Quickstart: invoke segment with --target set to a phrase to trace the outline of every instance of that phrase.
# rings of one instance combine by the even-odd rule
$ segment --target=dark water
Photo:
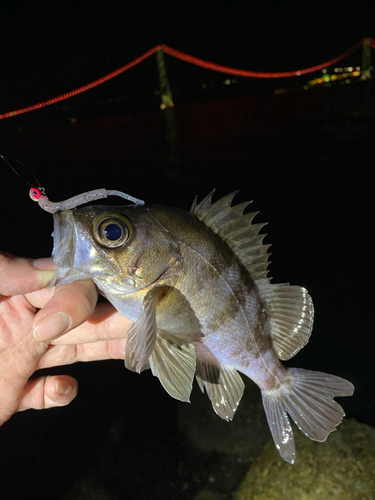
[[[373,216],[375,148],[374,115],[371,106],[363,109],[362,94],[358,92],[351,95],[311,95],[304,101],[300,95],[287,97],[263,96],[253,100],[241,100],[185,106],[168,115],[160,111],[66,126],[44,129],[36,127],[15,134],[3,129],[2,152],[24,161],[36,171],[52,200],[59,200],[90,189],[102,187],[119,189],[144,199],[149,203],[162,203],[188,209],[195,195],[200,199],[215,187],[219,197],[239,188],[238,202],[253,198],[252,210],[261,210],[258,221],[268,221],[266,242],[273,244],[270,270],[275,282],[288,282],[305,286],[313,297],[316,313],[313,335],[308,345],[288,365],[331,372],[351,380],[356,386],[355,396],[341,401],[348,415],[371,425],[375,425],[374,378],[374,243]],[[125,370],[121,361],[108,361],[57,368],[50,372],[71,374],[80,381],[80,394],[70,407],[39,412],[31,411],[14,416],[0,431],[0,499],[57,498],[192,499],[201,486],[212,483],[211,455],[207,459],[189,446],[181,426],[181,413],[194,411],[194,400],[191,406],[173,401],[149,372],[138,376]],[[21,255],[37,257],[50,254],[52,219],[28,199],[26,186],[3,166],[1,173],[3,192],[1,249]]]

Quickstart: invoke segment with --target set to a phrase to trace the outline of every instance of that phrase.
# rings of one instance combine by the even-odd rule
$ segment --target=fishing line
[[[7,157],[3,155],[0,155],[0,156],[4,161],[10,168],[18,177],[29,185],[33,187],[35,184],[39,186],[39,190],[44,191],[44,189],[40,187],[40,185],[39,181],[36,176],[30,168],[25,164],[13,158]],[[28,182],[11,164],[9,161],[13,161],[22,166],[25,167],[32,176],[36,182],[32,183]]]

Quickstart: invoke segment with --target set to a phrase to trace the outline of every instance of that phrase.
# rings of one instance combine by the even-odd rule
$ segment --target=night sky
[[[157,44],[166,44],[199,57],[219,63],[251,70],[274,71],[298,69],[323,62],[342,53],[363,37],[374,35],[375,4],[370,0],[359,0],[355,2],[314,1],[310,2],[273,0],[268,2],[259,0],[228,2],[221,1],[155,2],[142,0],[135,2],[93,0],[89,2],[2,2],[0,10],[1,39],[0,48],[0,112],[8,111],[50,98],[81,86],[120,67]],[[133,69],[133,76],[123,82],[130,92],[150,76],[146,67],[138,71]]]

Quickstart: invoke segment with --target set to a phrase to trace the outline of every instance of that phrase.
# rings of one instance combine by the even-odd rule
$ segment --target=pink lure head
[[[34,201],[38,202],[39,200],[43,195],[43,194],[38,188],[32,187],[29,192],[30,198]]]

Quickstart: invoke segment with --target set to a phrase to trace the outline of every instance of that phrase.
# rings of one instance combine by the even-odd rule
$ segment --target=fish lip
[[[54,214],[54,233],[53,231],[54,242],[52,254],[54,263],[56,267],[55,274],[50,284],[53,285],[61,285],[80,280],[90,279],[91,275],[82,269],[82,263],[86,260],[87,256],[84,251],[82,253],[82,247],[81,242],[77,233],[77,226],[72,211],[63,211]]]
[[[74,263],[74,252],[68,251],[70,243],[73,237],[73,215],[68,211],[64,212],[58,212],[53,215],[54,227],[54,231],[53,233],[54,241],[52,254],[54,263],[57,267],[73,267]]]
[[[53,244],[52,257],[54,257],[54,263],[55,261],[55,256],[57,253],[58,247],[61,239],[60,230],[60,226],[58,223],[57,218],[57,214],[56,212],[53,216],[53,231],[51,235],[53,238]]]

